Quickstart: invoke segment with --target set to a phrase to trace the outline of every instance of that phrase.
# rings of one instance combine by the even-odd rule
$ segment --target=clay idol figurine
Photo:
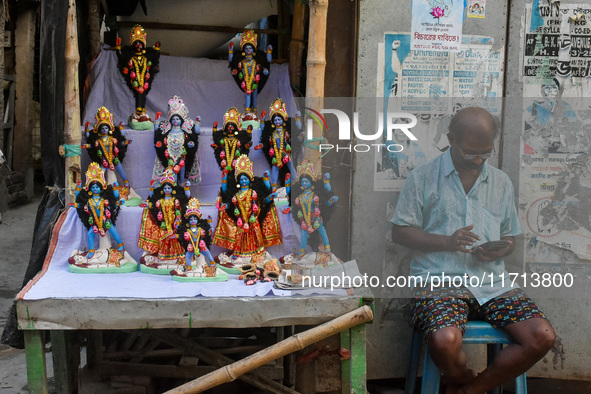
[[[241,115],[239,111],[233,107],[224,114],[222,130],[218,130],[218,121],[214,122],[213,127],[213,142],[212,146],[216,160],[220,168],[224,172],[233,171],[235,166],[236,159],[242,155],[248,155],[250,146],[252,145],[252,127],[249,126],[246,130],[242,128]]]
[[[221,253],[217,258],[222,268],[228,273],[239,274],[238,268],[244,264],[254,264],[261,266],[273,258],[266,252],[265,247],[281,244],[282,240],[280,226],[273,200],[275,196],[268,181],[254,176],[253,166],[247,155],[241,155],[236,162],[235,175],[236,184],[232,187],[228,182],[228,173],[223,176],[220,196],[222,201],[218,201],[218,221],[214,235],[214,244],[232,250],[231,255]]]
[[[211,242],[211,228],[207,219],[203,219],[200,208],[200,204],[197,198],[191,198],[188,203],[182,222],[178,228],[179,242],[186,252],[185,255],[184,264],[180,264],[175,270],[169,271],[174,280],[183,282],[194,281],[224,281],[228,279],[228,275],[217,267],[209,249]]]
[[[281,186],[286,186],[286,195],[290,195],[291,177],[297,175],[292,159],[291,136],[291,121],[286,110],[285,103],[279,98],[274,101],[269,109],[269,116],[270,120],[265,121],[260,140],[261,144],[254,149],[262,148],[265,156],[271,167],[271,184],[274,191]],[[296,114],[296,123],[300,117]]]
[[[230,43],[229,50],[229,66],[231,70],[233,78],[245,95],[245,106],[244,115],[242,119],[244,125],[250,124],[255,128],[259,128],[259,121],[257,115],[257,95],[263,88],[268,78],[270,67],[272,47],[268,45],[266,53],[262,51],[257,51],[257,34],[252,30],[247,30],[241,35],[240,46],[240,53],[234,55],[233,48],[233,43]]]
[[[153,80],[159,69],[160,45],[158,41],[153,48],[146,48],[146,39],[147,35],[143,27],[139,25],[135,25],[131,30],[130,39],[130,46],[121,47],[121,38],[117,38],[116,46],[118,57],[118,67],[124,79],[134,95],[136,111],[130,116],[129,125],[132,129],[141,130],[152,130],[154,126],[150,118],[146,112],[146,97],[152,87]]]
[[[177,183],[182,184],[187,179],[193,184],[197,184],[201,182],[201,177],[199,163],[197,156],[198,144],[198,137],[200,132],[199,117],[194,121],[188,117],[189,111],[181,98],[177,96],[173,96],[168,103],[168,113],[167,120],[162,121],[154,130],[154,142],[157,155],[154,165],[153,175],[152,180],[155,182],[153,187],[158,187],[163,174],[166,168],[172,168],[177,180]],[[156,118],[157,119],[161,113],[157,113]]]
[[[144,209],[138,242],[138,246],[145,251],[140,259],[140,270],[145,273],[156,274],[169,274],[170,270],[176,269],[180,259],[184,259],[185,251],[178,242],[177,229],[181,221],[182,213],[186,206],[190,197],[189,186],[182,187],[176,185],[175,176],[171,168],[164,171],[159,187],[149,191],[148,207]]]
[[[330,175],[327,173],[318,181],[312,163],[307,160],[303,160],[298,167],[298,181],[301,188],[301,192],[294,200],[295,206],[292,211],[292,215],[295,221],[300,224],[301,232],[301,243],[298,258],[302,260],[314,259],[314,265],[319,264],[326,264],[334,257],[331,253],[330,245],[324,222],[329,218],[338,199],[332,192],[330,182]],[[315,236],[320,237],[319,253],[311,253],[306,256],[306,248],[309,242],[314,250],[319,244],[318,240]]]
[[[89,129],[90,122],[86,122],[85,127],[85,135],[87,144],[82,145],[82,148],[86,148],[92,161],[100,164],[105,170],[109,170],[107,177],[108,183],[114,183],[117,177],[111,177],[115,170],[123,180],[123,187],[119,189],[120,195],[122,198],[127,200],[130,192],[130,187],[129,180],[123,168],[122,163],[125,157],[127,149],[127,145],[131,142],[127,140],[123,134],[123,127],[114,125],[113,116],[105,106],[98,108],[95,117],[95,124],[93,128]]]
[[[103,171],[98,163],[92,162],[86,173],[86,185],[84,189],[81,188],[81,181],[78,181],[76,188],[76,201],[75,205],[79,217],[87,230],[86,234],[88,247],[88,251],[73,251],[69,260],[69,272],[86,273],[117,273],[137,271],[137,264],[125,250],[123,242],[115,227],[115,223],[119,212],[119,192],[117,182],[112,186],[106,183]],[[117,244],[116,248],[112,248],[107,232],[111,235]],[[99,234],[99,248],[95,249],[95,236]]]

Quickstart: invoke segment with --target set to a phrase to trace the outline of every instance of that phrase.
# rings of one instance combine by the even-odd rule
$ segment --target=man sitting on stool
[[[426,332],[432,359],[445,376],[447,383],[447,393],[484,393],[525,372],[546,354],[555,342],[555,334],[552,326],[535,304],[520,288],[512,287],[502,259],[514,250],[514,236],[521,233],[515,207],[512,183],[506,174],[484,162],[493,152],[498,125],[490,114],[482,108],[465,108],[457,113],[450,122],[448,137],[450,148],[440,156],[411,172],[399,197],[393,220],[392,240],[414,250],[411,266],[411,274],[435,279],[418,290],[411,305],[415,330]],[[468,317],[486,321],[495,327],[504,329],[513,339],[514,343],[505,347],[485,370],[477,376],[467,368],[467,360],[462,348],[462,337]],[[494,250],[488,250],[479,246],[486,241],[508,240],[506,245]]]

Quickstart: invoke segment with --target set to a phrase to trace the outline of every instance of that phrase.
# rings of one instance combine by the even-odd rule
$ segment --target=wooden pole
[[[279,33],[277,38],[278,42],[277,54],[278,58],[285,59],[289,57],[289,52],[290,39],[288,33],[291,29],[290,23],[291,25],[290,5],[283,0],[276,0],[277,7],[278,25],[277,29]]]
[[[310,11],[307,68],[306,95],[306,106],[318,110],[322,109],[324,102],[324,86],[326,62],[326,38],[327,22],[328,0],[309,0]],[[322,173],[321,158],[320,151],[312,150],[307,150],[305,155],[314,165],[315,170],[318,174]],[[315,123],[314,128],[314,138],[321,138],[323,133]]]
[[[5,112],[4,93],[0,97],[0,114],[1,118],[0,123],[2,126],[2,132],[0,132],[0,150],[6,155],[4,144],[4,133],[5,135],[4,126],[4,116]],[[0,37],[2,37],[4,42],[5,26],[5,1],[0,6],[0,21],[3,23],[0,23]],[[4,49],[0,53],[0,80],[4,81]],[[8,163],[8,167],[12,169],[12,163]],[[2,195],[0,193],[0,199],[2,199]]]
[[[16,22],[15,43],[16,71],[15,70],[16,92],[14,134],[13,145],[13,170],[25,176],[25,188],[26,194],[29,199],[33,197],[34,181],[34,175],[32,151],[32,138],[34,123],[33,100],[34,50],[34,42],[36,27],[36,9],[28,6],[18,17]]]
[[[366,305],[321,325],[290,337],[268,348],[234,363],[226,366],[202,377],[166,392],[166,394],[180,394],[199,393],[221,384],[233,381],[239,376],[278,358],[302,349],[314,343],[338,333],[344,330],[367,322],[373,320],[373,314],[371,308]]]
[[[69,0],[69,5],[66,29],[65,60],[66,71],[65,76],[65,115],[64,134],[65,144],[77,146],[81,145],[81,128],[78,71],[78,67],[80,59],[78,49],[76,5],[75,0]],[[76,183],[80,178],[80,156],[65,157],[66,179],[66,205],[75,201],[75,187]]]
[[[292,31],[289,56],[290,55],[289,71],[291,84],[299,91],[301,87],[302,67],[301,65],[304,46],[305,14],[306,6],[303,2],[297,1],[294,4],[293,16]]]
[[[88,15],[89,37],[91,52],[91,59],[99,53],[101,40],[100,35],[100,28],[99,5],[99,0],[90,0],[88,3]]]

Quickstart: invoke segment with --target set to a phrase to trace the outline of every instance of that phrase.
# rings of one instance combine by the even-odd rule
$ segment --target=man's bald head
[[[487,110],[477,107],[469,107],[461,110],[455,114],[450,123],[449,128],[449,134],[460,142],[466,132],[471,133],[471,137],[479,139],[489,139],[494,140],[498,132],[499,126],[498,120],[491,115]]]

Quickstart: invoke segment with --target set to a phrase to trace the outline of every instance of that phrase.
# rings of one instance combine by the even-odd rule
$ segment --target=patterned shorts
[[[428,333],[428,335],[437,330],[446,327],[458,327],[464,332],[467,320],[484,320],[496,328],[501,328],[509,323],[522,321],[532,318],[546,318],[533,301],[520,289],[513,289],[481,305],[467,288],[444,287],[432,289],[424,288],[418,291],[410,305],[413,323],[415,330]]]

